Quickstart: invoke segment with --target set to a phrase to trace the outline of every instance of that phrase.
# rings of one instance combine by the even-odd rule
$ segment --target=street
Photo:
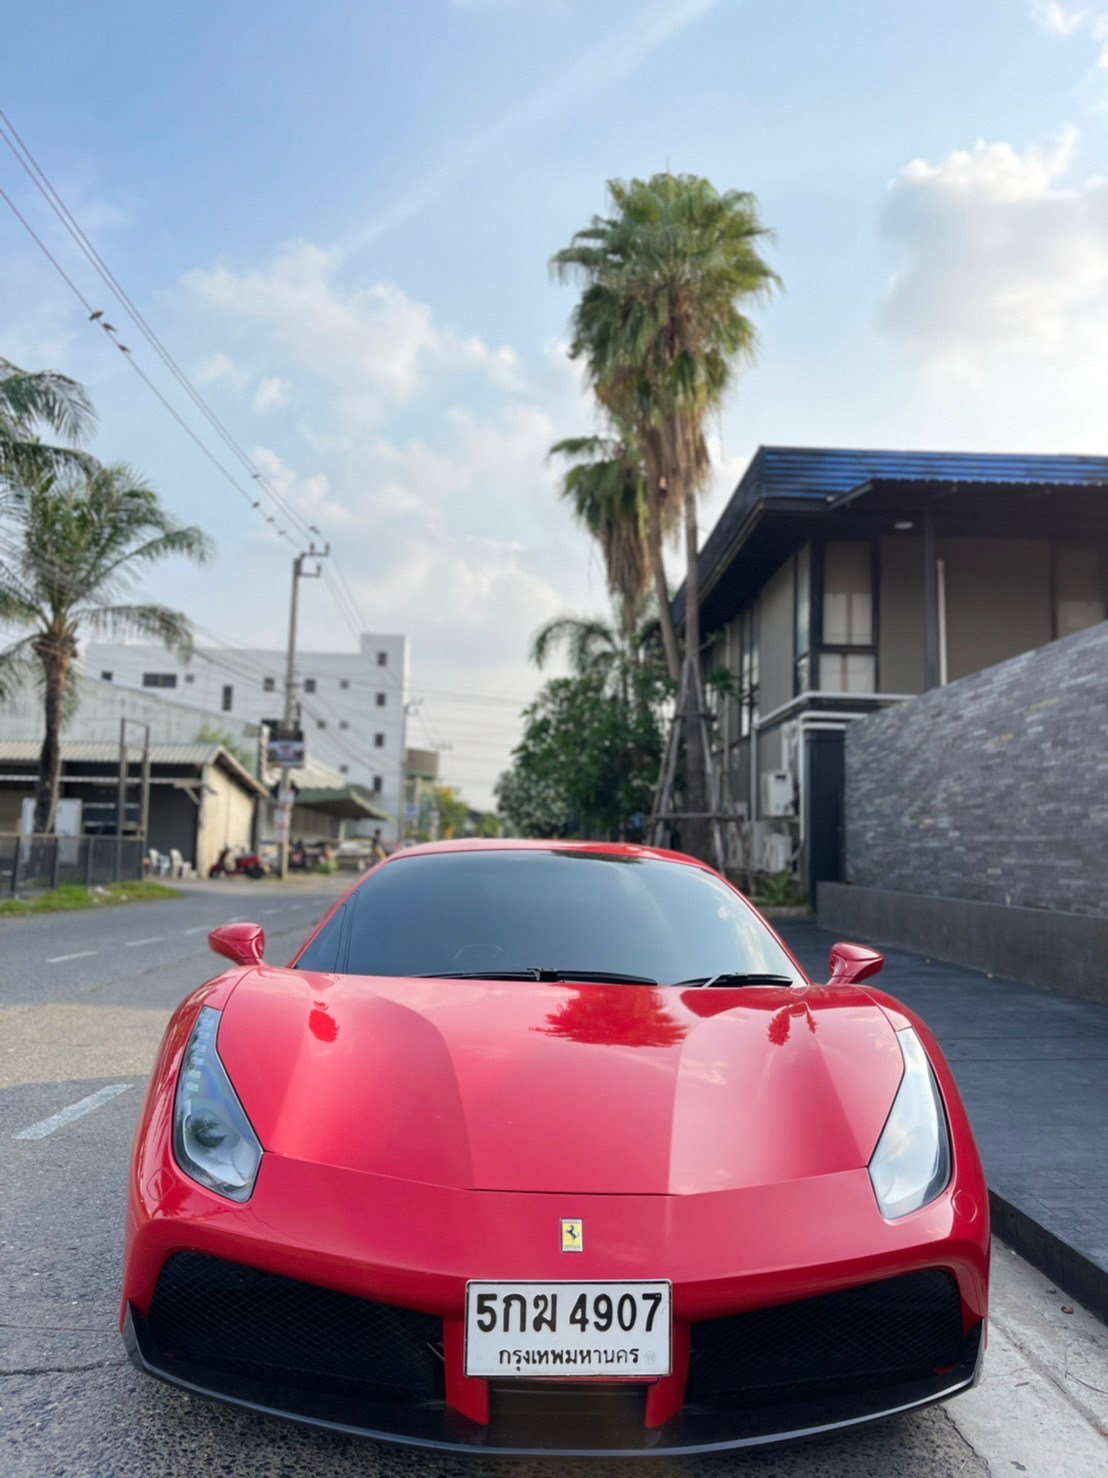
[[[138,1375],[126,1360],[116,1328],[127,1158],[146,1079],[167,1015],[180,998],[219,968],[207,947],[207,929],[234,919],[252,919],[266,927],[269,959],[283,961],[350,878],[304,878],[291,885],[229,881],[191,885],[179,901],[0,922],[0,1231],[5,1276],[0,1297],[0,1469],[8,1475],[225,1474],[472,1474],[552,1472],[547,1463],[451,1459],[326,1437],[196,1400]],[[999,1243],[994,1245],[993,1308],[985,1378],[977,1390],[955,1401],[852,1436],[771,1453],[654,1462],[651,1472],[721,1475],[948,1475],[953,1478],[1019,1473],[1067,1478],[1104,1473],[1108,1461],[1108,1330]],[[557,1463],[557,1471],[597,1475],[627,1471],[625,1462]]]

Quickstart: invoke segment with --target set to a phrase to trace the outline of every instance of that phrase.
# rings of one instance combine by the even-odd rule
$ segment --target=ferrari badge
[[[561,1222],[561,1251],[566,1252],[583,1252],[583,1223],[581,1219],[571,1218],[563,1218]]]

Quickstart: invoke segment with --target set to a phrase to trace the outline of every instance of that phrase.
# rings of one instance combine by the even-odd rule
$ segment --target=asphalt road
[[[331,1438],[199,1401],[138,1375],[126,1361],[116,1329],[126,1166],[145,1081],[168,1014],[179,999],[220,967],[205,945],[208,928],[247,917],[266,927],[270,960],[285,960],[332,899],[342,880],[309,879],[288,885],[231,881],[193,885],[179,901],[0,922],[0,1461],[4,1475],[315,1475],[588,1474],[592,1478],[627,1472],[629,1464],[454,1460]],[[962,1478],[1017,1473],[1072,1478],[1108,1472],[1108,1331],[1004,1248],[997,1246],[988,1370],[980,1388],[950,1404],[852,1435],[767,1454],[646,1463],[657,1474],[889,1478]],[[75,1118],[67,1111],[91,1098],[93,1106]]]

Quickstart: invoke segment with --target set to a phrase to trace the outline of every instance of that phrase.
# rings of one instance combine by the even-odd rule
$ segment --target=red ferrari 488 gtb
[[[286,968],[264,962],[262,929],[245,923],[214,930],[211,945],[235,963],[178,1007],[164,1038],[139,1126],[130,1179],[122,1330],[138,1367],[189,1391],[262,1412],[394,1442],[476,1451],[641,1454],[752,1446],[843,1428],[948,1398],[975,1383],[985,1339],[989,1245],[987,1187],[951,1070],[924,1024],[866,981],[883,963],[874,951],[836,944],[828,984],[812,984],[768,925],[723,878],[691,859],[641,847],[574,843],[457,842],[403,850],[365,876],[332,910]]]

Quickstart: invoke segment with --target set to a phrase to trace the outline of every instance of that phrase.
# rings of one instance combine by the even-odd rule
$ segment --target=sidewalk
[[[948,1058],[969,1111],[990,1186],[994,1231],[1059,1285],[1108,1320],[1108,1007],[1059,995],[890,949],[882,973],[871,983],[914,1009],[934,1032]],[[809,919],[781,919],[774,924],[814,980],[827,980],[829,950],[836,937]]]

